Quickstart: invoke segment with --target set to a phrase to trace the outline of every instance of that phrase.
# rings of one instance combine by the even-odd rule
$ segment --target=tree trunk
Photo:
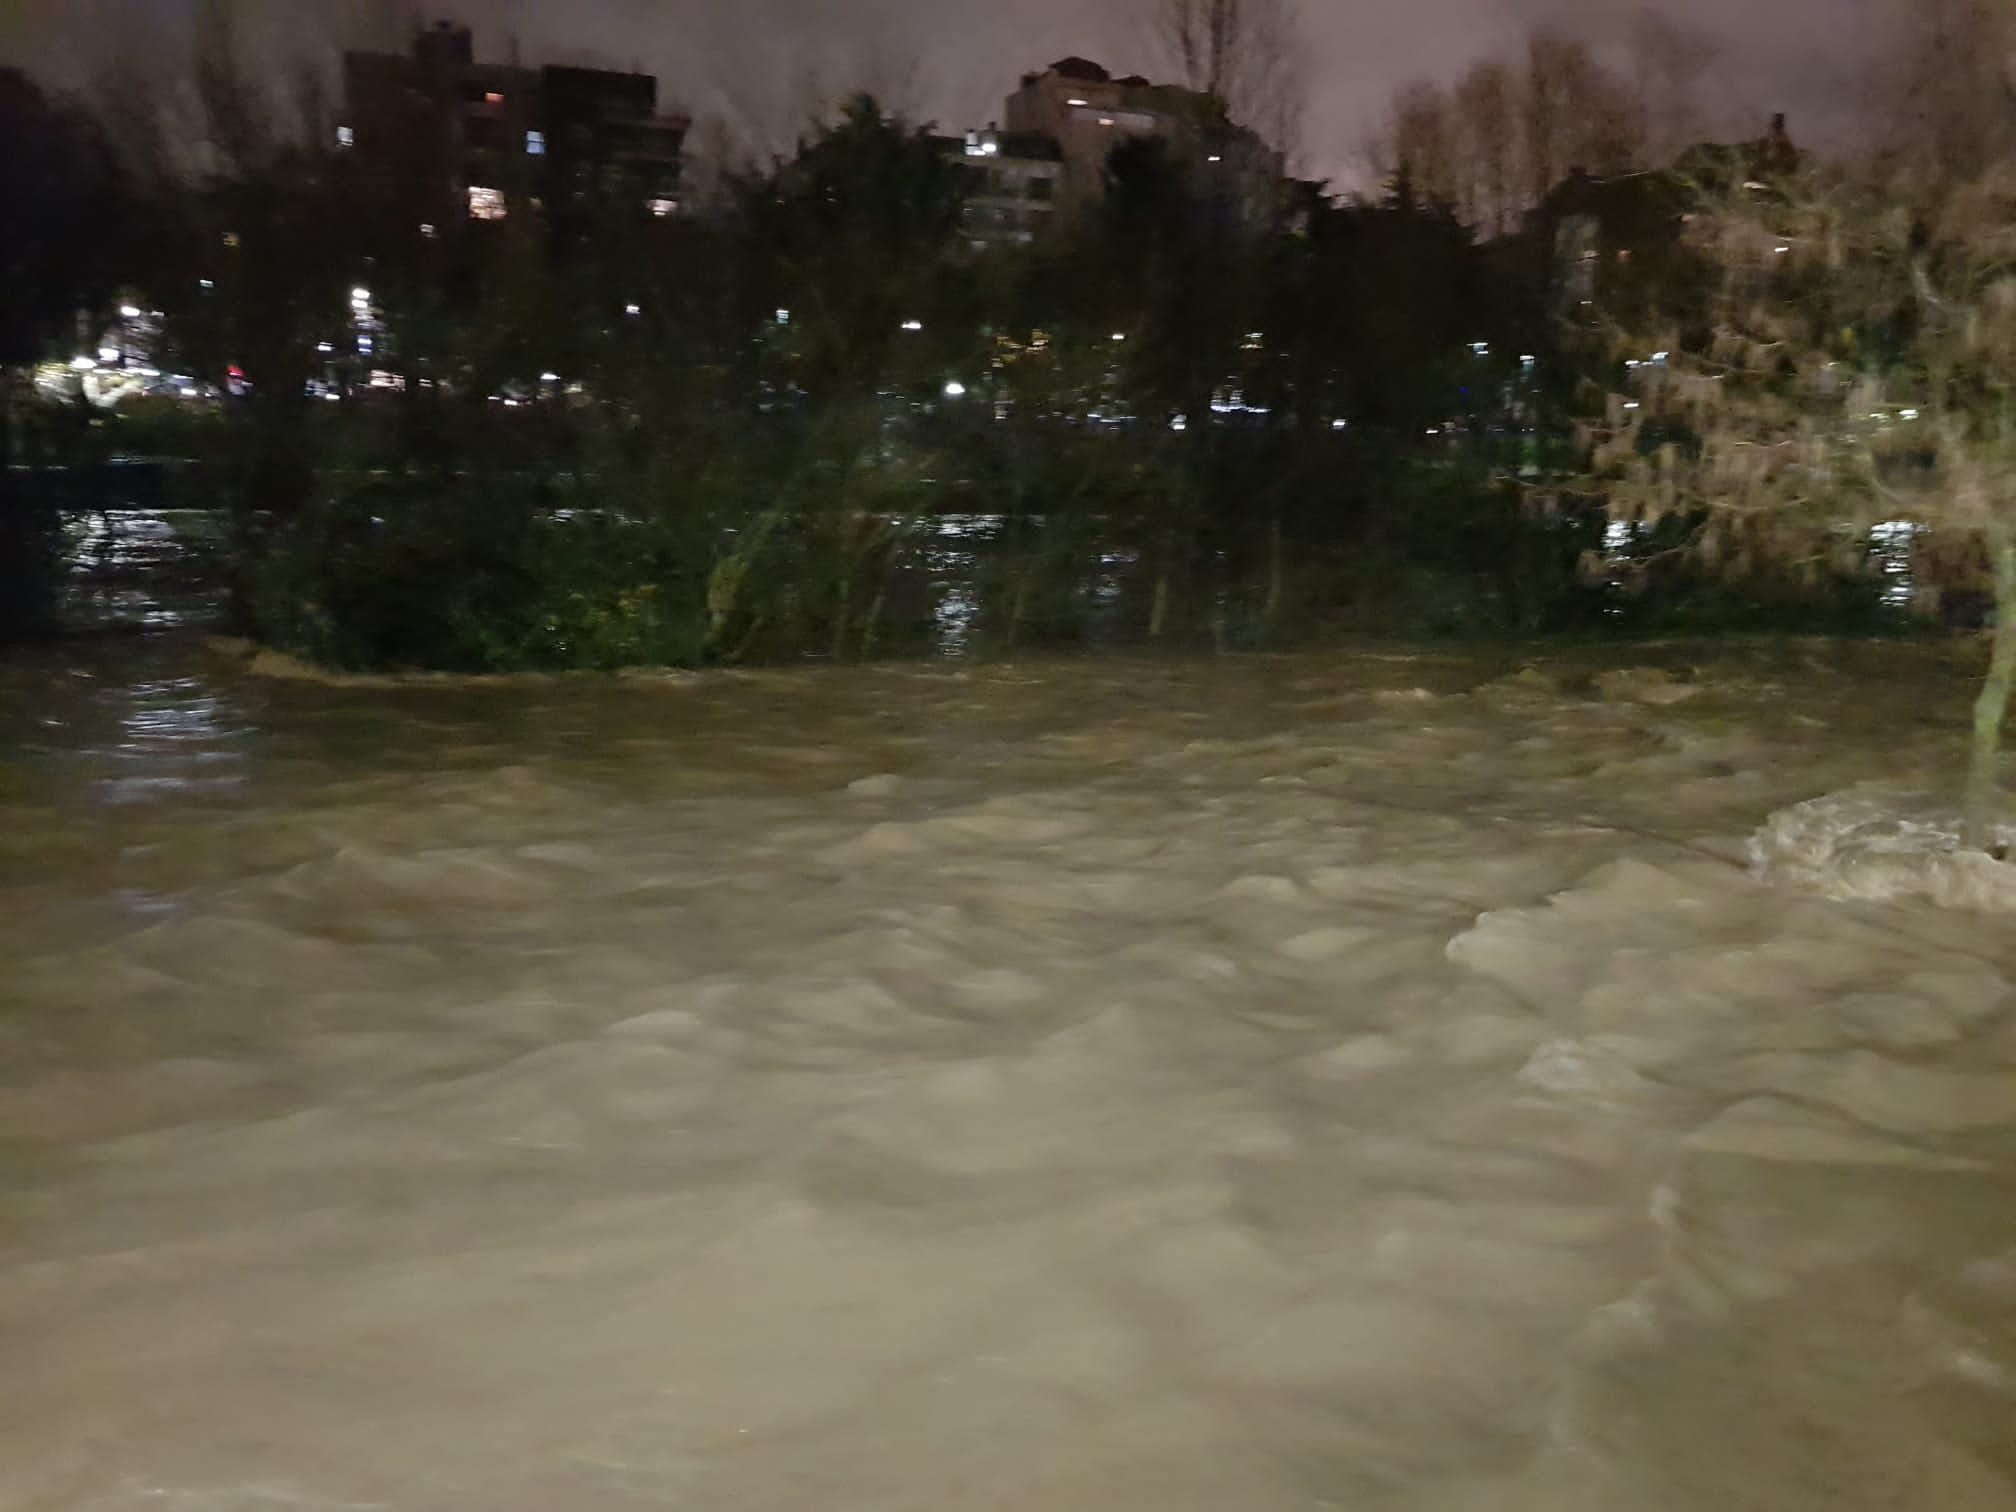
[[[873,660],[879,649],[879,632],[881,621],[886,609],[886,588],[879,587],[869,607],[862,633],[859,655],[863,661]]]
[[[1268,586],[1262,613],[1263,634],[1271,642],[1277,634],[1285,598],[1285,558],[1283,532],[1278,509],[1270,521],[1268,544]]]
[[[851,620],[852,592],[851,580],[843,580],[839,588],[839,598],[835,613],[830,650],[831,659],[836,662],[846,661],[852,624]]]
[[[1010,607],[1010,615],[1005,638],[1006,647],[1013,650],[1019,643],[1026,618],[1033,580],[1038,567],[1032,562],[1024,564],[1017,576]]]
[[[1990,666],[1974,708],[1973,739],[1964,806],[1961,842],[1965,849],[1988,849],[2000,809],[1997,764],[2012,684],[2016,677],[2016,540],[2002,539],[1993,544],[1996,617]]]

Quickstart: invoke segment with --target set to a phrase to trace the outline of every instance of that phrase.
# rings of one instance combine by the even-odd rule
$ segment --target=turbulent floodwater
[[[174,637],[0,660],[0,1505],[10,1509],[395,1509],[399,1512],[1040,1508],[1048,1512],[1609,1512],[2016,1508],[2016,939],[2004,914],[1759,883],[1745,848],[1770,815],[1828,793],[1867,803],[1951,782],[1968,692],[1956,663],[1922,650],[1809,648],[1501,665],[1396,655],[778,673],[631,683],[337,688],[264,679]]]

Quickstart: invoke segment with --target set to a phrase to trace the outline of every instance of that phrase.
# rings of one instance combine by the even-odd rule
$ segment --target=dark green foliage
[[[335,668],[407,667],[467,671],[510,671],[692,664],[700,658],[704,636],[700,581],[650,526],[599,511],[567,511],[546,491],[512,479],[478,474],[459,482],[369,486],[310,506],[283,523],[261,550],[246,602],[254,628],[272,643]]]
[[[152,270],[178,366],[209,377],[242,363],[252,392],[201,420],[137,410],[122,427],[128,448],[200,457],[234,509],[239,620],[256,637],[332,666],[509,670],[871,656],[950,647],[985,653],[1127,641],[1234,652],[1337,634],[1506,636],[1744,619],[1798,598],[1860,612],[1860,579],[1829,601],[1807,573],[1779,587],[1647,569],[1624,591],[1598,573],[1605,519],[1533,509],[1527,487],[1580,468],[1566,419],[1577,373],[1551,339],[1545,293],[1521,259],[1481,248],[1446,212],[1399,189],[1378,204],[1233,196],[1202,148],[1128,139],[1108,161],[1104,201],[1035,246],[973,250],[961,226],[969,166],[864,96],[788,160],[734,184],[712,217],[520,215],[426,239],[328,149],[266,145],[243,132],[227,172],[165,199]],[[378,368],[378,387],[325,407],[302,392],[329,338],[354,385]],[[380,345],[356,352],[349,289],[367,285]]]

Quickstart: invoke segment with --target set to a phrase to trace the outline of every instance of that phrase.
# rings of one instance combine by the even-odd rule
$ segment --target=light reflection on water
[[[69,569],[63,616],[73,629],[160,632],[215,623],[220,605],[215,546],[224,526],[215,512],[115,507],[72,513],[65,527]],[[943,657],[963,658],[978,649],[985,597],[980,579],[989,558],[1003,546],[1010,518],[999,513],[950,513],[929,518],[915,548],[932,596],[932,651]],[[1139,565],[1138,551],[1112,550],[1099,553],[1096,568],[1082,587],[1083,604],[1098,618],[1110,617],[1122,600],[1128,575]],[[144,716],[166,730],[175,721],[201,718],[194,709],[164,708]],[[1039,534],[1055,522],[1040,513],[1024,516],[1021,523]]]
[[[126,628],[157,632],[214,619],[218,603],[211,545],[220,530],[218,517],[212,512],[115,507],[72,513],[66,520],[64,541],[69,569],[62,614],[75,629]]]
[[[1898,520],[1879,523],[1869,533],[1871,556],[1887,581],[1882,599],[1885,605],[1895,608],[1909,608],[1915,599],[1914,555],[1919,528],[1914,522]]]
[[[1007,519],[999,514],[948,514],[934,519],[922,554],[935,597],[933,616],[933,646],[939,655],[954,657],[965,655],[973,649],[983,605],[974,581],[980,549],[997,541]]]
[[[129,704],[119,716],[117,740],[107,756],[121,767],[145,767],[144,774],[121,770],[98,780],[97,789],[101,802],[124,804],[160,800],[203,790],[227,789],[243,783],[244,751],[220,717],[221,702],[205,683],[192,677],[139,682],[122,691]]]

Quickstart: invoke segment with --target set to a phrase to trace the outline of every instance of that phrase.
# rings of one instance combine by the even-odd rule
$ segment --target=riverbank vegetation
[[[280,130],[215,38],[198,78],[212,150],[201,166],[149,164],[75,110],[22,96],[20,130],[87,142],[107,223],[149,226],[108,263],[51,256],[9,357],[63,363],[81,308],[121,370],[141,335],[155,387],[104,408],[17,391],[11,410],[56,417],[37,462],[66,462],[66,450],[179,457],[228,516],[234,629],[331,667],[479,670],[665,665],[1130,643],[1227,651],[1370,633],[1421,637],[1769,628],[1893,631],[1930,612],[1937,584],[1902,589],[1891,515],[1821,489],[1732,533],[1721,479],[1652,462],[1700,456],[1707,429],[1639,391],[1644,374],[1720,360],[1714,305],[1737,263],[1690,225],[1769,222],[1783,207],[1852,199],[1855,171],[1820,173],[1776,137],[1623,179],[1573,181],[1525,206],[1420,187],[1403,156],[1379,195],[1339,200],[1292,181],[1233,195],[1196,148],[1133,139],[1110,154],[1099,200],[1029,245],[975,232],[985,167],[859,96],[779,161],[726,177],[706,206],[580,221],[520,214],[451,228],[400,221],[396,193],[356,170],[325,121]],[[1896,309],[1856,300],[1868,270],[1854,252],[1787,262],[1789,307],[1844,326],[1842,394],[1873,364],[1901,361]],[[46,554],[10,549],[15,618],[47,579]],[[43,233],[56,245],[81,233],[53,211]],[[1614,104],[1614,79],[1583,81]]]

